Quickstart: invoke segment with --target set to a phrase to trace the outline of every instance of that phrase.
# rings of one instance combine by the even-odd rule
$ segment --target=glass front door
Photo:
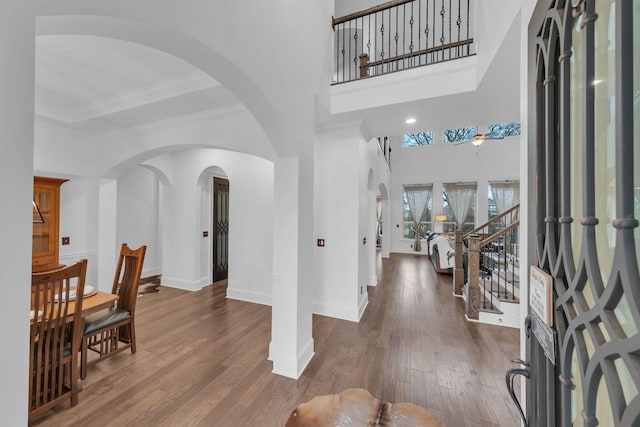
[[[529,173],[536,199],[529,209],[529,216],[534,222],[535,238],[531,238],[537,266],[553,277],[553,330],[555,344],[550,352],[530,329],[534,314],[528,318],[527,360],[528,368],[526,417],[529,426],[640,426],[640,297],[639,252],[640,234],[637,219],[640,215],[640,1],[627,0],[546,0],[539,1],[530,25],[529,42],[529,86],[534,96],[529,118],[530,133],[529,152],[536,152]]]

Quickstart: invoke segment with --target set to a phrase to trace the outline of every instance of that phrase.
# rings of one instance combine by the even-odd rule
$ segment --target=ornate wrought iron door
[[[229,181],[226,179],[214,177],[213,208],[213,221],[214,225],[213,246],[213,282],[228,278],[228,249],[229,227]]]
[[[528,326],[527,346],[529,378],[527,382],[527,420],[529,426],[640,426],[640,277],[639,273],[640,155],[640,2],[636,0],[540,0],[529,27],[529,93],[534,102],[529,115],[529,152],[535,159],[529,172],[530,192],[536,196],[530,202],[529,216],[534,221],[528,232],[535,242],[529,246],[535,252],[538,266],[553,277],[553,327],[557,337],[555,345],[555,364],[547,358],[541,344]]]

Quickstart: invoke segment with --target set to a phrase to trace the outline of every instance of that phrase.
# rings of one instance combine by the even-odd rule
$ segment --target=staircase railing
[[[474,40],[470,35],[470,0],[393,0],[365,10],[337,18],[333,18],[332,24],[335,34],[335,57],[333,83],[340,83],[464,57],[475,54],[473,46]]]
[[[454,294],[461,295],[466,288],[467,309],[466,316],[471,319],[478,319],[480,310],[494,311],[497,301],[503,301],[514,302],[519,301],[519,263],[518,259],[519,247],[519,204],[518,204],[479,227],[465,234],[459,230],[456,234],[456,270],[454,274]],[[465,287],[465,272],[468,279]],[[466,271],[463,263],[466,258]],[[465,254],[465,241],[467,250]]]

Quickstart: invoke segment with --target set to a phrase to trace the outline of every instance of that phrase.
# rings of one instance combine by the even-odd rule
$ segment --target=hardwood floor
[[[424,256],[392,254],[391,258],[379,261],[379,286],[369,288],[369,305],[359,324],[315,315],[313,327],[316,354],[300,379],[296,381],[272,374],[271,362],[267,361],[271,316],[270,307],[225,299],[226,283],[215,284],[197,292],[189,292],[160,286],[160,292],[140,295],[137,308],[138,351],[134,356],[127,352],[90,367],[76,407],[61,405],[31,425],[55,426],[282,426],[296,405],[318,395],[336,393],[350,387],[363,387],[381,401],[416,403],[429,409],[435,417],[450,427],[479,426],[519,426],[519,418],[504,385],[504,372],[511,367],[510,359],[519,357],[518,330],[468,322],[464,318],[464,302],[451,294],[451,275],[436,274],[430,261]]]

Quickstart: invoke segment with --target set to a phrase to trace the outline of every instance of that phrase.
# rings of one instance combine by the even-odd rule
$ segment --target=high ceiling
[[[180,59],[160,51],[121,40],[91,36],[68,35],[38,36],[36,43],[35,109],[38,120],[75,130],[89,133],[106,132],[178,116],[193,114],[207,110],[224,109],[238,104],[238,100],[230,92],[208,75]]]

